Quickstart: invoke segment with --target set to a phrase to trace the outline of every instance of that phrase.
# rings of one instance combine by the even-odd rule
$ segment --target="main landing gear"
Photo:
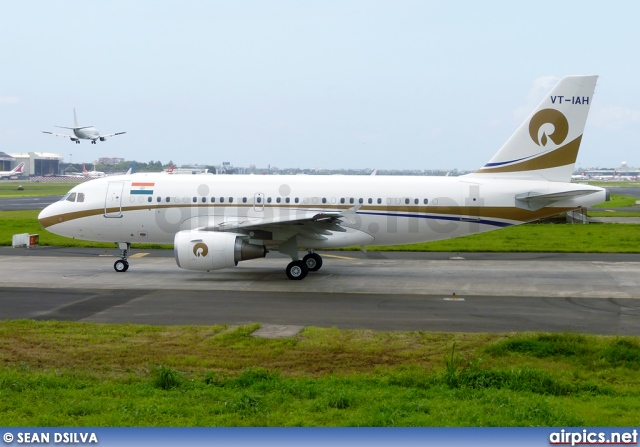
[[[310,252],[301,260],[295,260],[288,264],[286,268],[286,274],[289,279],[294,280],[301,280],[305,278],[309,272],[314,272],[319,270],[322,266],[323,261],[321,256],[314,252]]]
[[[117,260],[114,264],[114,270],[117,272],[125,272],[129,269],[129,264],[127,260],[127,255],[130,249],[130,243],[117,243],[120,250],[120,258],[122,259]]]

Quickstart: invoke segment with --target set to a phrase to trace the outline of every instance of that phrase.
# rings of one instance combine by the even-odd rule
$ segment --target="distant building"
[[[581,172],[581,175],[587,179],[602,180],[636,180],[640,178],[640,168],[633,168],[625,166],[615,169],[588,169]]]
[[[112,157],[102,157],[98,159],[98,163],[100,164],[113,166],[123,162],[126,160],[124,158]]]
[[[22,162],[26,162],[24,174],[30,176],[41,176],[54,175],[59,173],[60,164],[64,159],[64,157],[58,154],[52,153],[31,152],[27,153],[17,153],[7,154],[14,158],[16,165]]]
[[[15,158],[3,152],[0,152],[0,170],[5,171],[9,171],[13,169],[17,164],[13,162],[15,162]]]

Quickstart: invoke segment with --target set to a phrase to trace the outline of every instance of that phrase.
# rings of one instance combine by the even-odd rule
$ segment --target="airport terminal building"
[[[59,173],[60,166],[64,159],[64,157],[58,154],[40,152],[18,153],[8,153],[0,152],[0,162],[2,165],[2,170],[7,171],[11,170],[23,161],[25,165],[23,177],[42,176],[55,175]]]

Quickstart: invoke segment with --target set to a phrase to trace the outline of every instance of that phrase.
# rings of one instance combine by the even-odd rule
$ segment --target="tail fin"
[[[485,177],[546,179],[550,181],[569,182],[571,178],[596,84],[597,76],[565,76],[558,83],[517,130],[486,165],[470,175]]]
[[[87,171],[84,163],[82,163],[82,170],[83,174],[88,174],[88,171]]]
[[[18,174],[23,173],[23,169],[25,165],[24,161],[23,163],[22,161],[18,166],[11,171],[11,174]]]
[[[75,108],[73,109],[74,113],[74,128],[79,128],[78,120],[77,119],[76,112]]]

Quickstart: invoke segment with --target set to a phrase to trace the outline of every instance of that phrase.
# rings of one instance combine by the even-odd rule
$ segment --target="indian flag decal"
[[[151,195],[153,194],[153,188],[156,183],[142,182],[132,182],[130,194],[134,194]]]

